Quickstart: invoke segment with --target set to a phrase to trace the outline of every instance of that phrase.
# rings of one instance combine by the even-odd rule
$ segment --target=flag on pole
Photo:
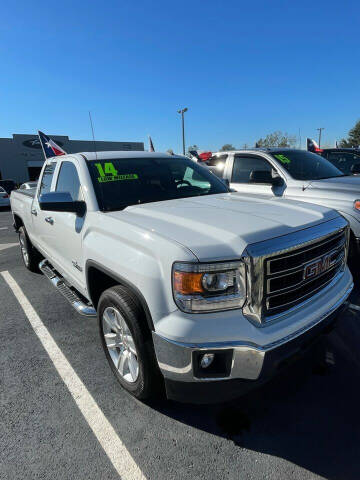
[[[149,140],[149,152],[155,152],[154,146],[152,140],[150,136],[148,136]]]
[[[324,151],[319,147],[319,146],[315,140],[308,138],[307,139],[307,150],[314,153],[320,153]]]
[[[212,156],[212,152],[209,151],[205,152],[199,153],[199,157],[201,161],[205,162],[209,160]]]
[[[40,131],[38,131],[38,134],[40,142],[45,158],[46,159],[56,156],[65,155],[67,154],[59,145],[54,142],[51,138]]]

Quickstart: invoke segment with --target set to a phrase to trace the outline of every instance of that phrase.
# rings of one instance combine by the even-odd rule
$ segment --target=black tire
[[[38,272],[39,270],[38,266],[41,259],[41,257],[39,253],[33,246],[27,235],[26,230],[24,226],[21,226],[18,231],[19,237],[20,251],[25,267],[29,270],[33,272]]]
[[[163,383],[161,374],[157,364],[151,333],[147,325],[145,315],[140,303],[134,295],[125,287],[119,285],[111,288],[103,292],[100,298],[97,309],[100,335],[101,340],[106,357],[115,376],[124,389],[140,400],[146,400],[159,395],[163,390]],[[110,355],[104,336],[103,317],[104,311],[108,308],[114,308],[119,311],[131,333],[136,349],[138,365],[138,375],[137,379],[134,383],[130,383],[123,378]]]

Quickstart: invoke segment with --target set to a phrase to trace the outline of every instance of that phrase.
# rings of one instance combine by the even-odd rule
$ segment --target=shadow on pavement
[[[229,404],[213,406],[195,406],[183,405],[165,401],[151,406],[163,414],[196,428],[232,440],[236,446],[282,458],[325,478],[332,479],[360,479],[360,425],[359,406],[360,356],[358,348],[360,337],[360,330],[356,323],[360,320],[359,315],[350,315],[326,339],[288,370],[264,386]]]

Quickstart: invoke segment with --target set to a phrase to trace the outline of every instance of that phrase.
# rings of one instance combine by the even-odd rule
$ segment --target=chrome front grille
[[[343,268],[345,256],[346,240],[346,233],[344,230],[334,234],[321,241],[307,247],[296,249],[286,254],[266,259],[265,264],[265,290],[266,314],[272,316],[283,312],[304,301],[312,296],[331,282],[338,272]]]
[[[334,283],[343,274],[347,257],[349,230],[347,222],[344,218],[338,217],[330,221],[298,232],[250,245],[246,250],[244,260],[247,264],[248,279],[247,284],[247,302],[243,310],[246,316],[252,321],[261,326],[280,319],[295,308],[299,308],[328,286]]]

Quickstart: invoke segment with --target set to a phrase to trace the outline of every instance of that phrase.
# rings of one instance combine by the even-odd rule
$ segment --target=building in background
[[[31,180],[37,180],[44,161],[44,157],[39,140],[37,135],[21,134],[13,134],[13,138],[0,138],[0,179],[12,179],[17,183],[22,183]],[[91,140],[70,140],[68,136],[49,135],[52,139],[68,153],[74,153],[90,151],[94,151],[94,142]],[[96,150],[101,151],[144,151],[144,142],[126,142],[104,141],[96,141]]]

